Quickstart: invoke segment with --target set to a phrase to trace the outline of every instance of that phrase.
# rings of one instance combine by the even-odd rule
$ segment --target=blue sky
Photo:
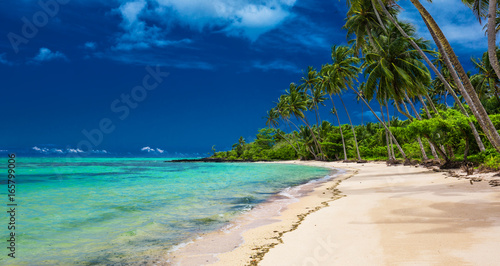
[[[54,0],[42,1],[20,0],[16,1],[0,1],[0,65],[3,99],[0,109],[3,119],[0,137],[0,150],[28,150],[41,153],[65,154],[91,150],[95,153],[111,153],[176,154],[208,153],[213,144],[218,149],[227,149],[241,136],[249,139],[266,124],[262,118],[291,82],[297,82],[308,65],[318,67],[330,61],[330,46],[346,44],[346,35],[342,28],[347,9],[344,1],[280,0],[222,0],[214,1],[192,0]],[[478,56],[487,48],[483,28],[459,0],[442,0],[427,5],[454,47],[467,69],[471,69],[469,56]],[[416,11],[409,1],[401,1],[401,18],[415,23],[421,36],[430,38]],[[360,123],[362,110],[351,94],[344,96],[355,123]],[[146,79],[148,84],[158,85],[152,90],[140,89]],[[331,119],[325,107],[321,118]],[[347,123],[347,117],[340,111],[342,123]],[[363,120],[371,119],[367,113]]]

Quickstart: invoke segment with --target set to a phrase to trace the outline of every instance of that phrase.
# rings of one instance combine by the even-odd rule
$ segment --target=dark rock
[[[457,169],[461,168],[464,164],[464,162],[462,161],[447,161],[449,162],[445,162],[442,166],[441,164],[440,169]]]

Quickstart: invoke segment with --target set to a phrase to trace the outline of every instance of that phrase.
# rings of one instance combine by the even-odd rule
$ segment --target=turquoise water
[[[18,158],[16,160],[16,201],[19,205],[16,209],[16,259],[7,257],[8,250],[4,247],[0,260],[0,265],[116,265],[135,264],[152,261],[175,245],[197,234],[217,229],[242,212],[265,200],[273,194],[287,187],[297,185],[326,175],[332,170],[294,165],[235,163],[165,163],[165,159],[137,158],[82,158],[78,159],[56,158]],[[3,234],[7,240],[8,213],[3,212]],[[2,199],[7,203],[5,177],[2,181]]]

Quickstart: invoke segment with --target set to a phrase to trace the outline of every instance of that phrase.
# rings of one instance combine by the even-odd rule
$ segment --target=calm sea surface
[[[174,246],[200,233],[218,229],[241,213],[264,201],[274,194],[286,188],[328,175],[332,170],[304,166],[249,163],[165,163],[166,159],[150,158],[82,158],[78,159],[56,158],[26,158],[16,157],[16,164],[16,259],[7,258],[8,214],[5,210],[0,221],[3,232],[0,265],[113,265],[136,264],[151,261]],[[7,204],[7,174],[1,179],[3,206]]]

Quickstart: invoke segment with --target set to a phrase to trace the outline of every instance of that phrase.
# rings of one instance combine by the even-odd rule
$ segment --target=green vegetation
[[[260,129],[254,142],[248,143],[241,137],[230,152],[214,152],[213,157],[235,160],[289,160],[293,159],[338,160],[386,160],[423,161],[434,159],[446,164],[455,161],[471,162],[493,170],[500,170],[500,94],[500,68],[498,64],[500,51],[494,44],[500,21],[497,16],[497,23],[487,27],[489,47],[481,58],[472,58],[475,74],[466,73],[445,36],[432,18],[418,0],[410,0],[420,13],[439,51],[431,50],[430,42],[417,36],[413,25],[397,20],[399,6],[393,1],[370,0],[347,1],[350,6],[344,27],[347,31],[350,46],[332,46],[331,61],[323,65],[319,70],[310,66],[298,84],[292,83],[273,108],[267,112],[266,121],[267,128]],[[341,95],[352,91],[360,101],[366,105],[378,122],[354,126]],[[496,1],[463,1],[479,19],[499,14]],[[341,124],[333,97],[337,95],[349,120],[349,124]],[[330,108],[332,116],[322,120],[318,111],[322,108]],[[406,118],[402,121],[389,112],[389,105]],[[450,96],[454,101],[453,106],[448,106]],[[312,122],[307,118],[313,116],[316,120]],[[372,109],[378,104],[379,112]],[[359,81],[361,73],[364,82]]]

